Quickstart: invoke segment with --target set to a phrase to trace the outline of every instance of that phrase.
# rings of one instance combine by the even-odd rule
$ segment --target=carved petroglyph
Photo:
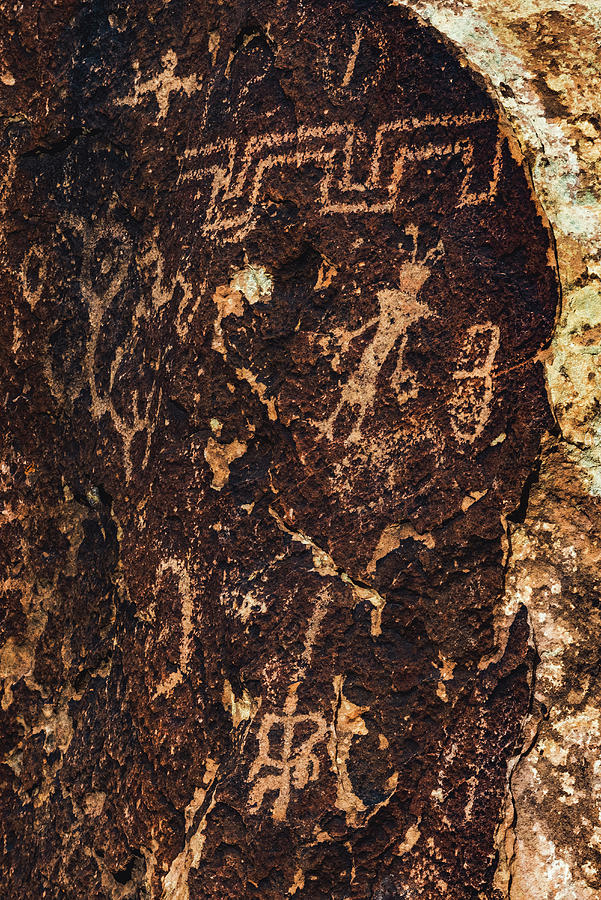
[[[363,28],[359,27],[356,30],[351,52],[346,67],[344,76],[341,83],[341,87],[346,87],[349,85],[354,72],[360,47],[364,32]],[[383,66],[383,60],[380,65]]]
[[[261,807],[266,793],[277,792],[272,808],[273,821],[285,821],[292,787],[301,791],[309,782],[318,779],[320,770],[319,761],[314,751],[317,744],[324,741],[327,733],[327,723],[320,713],[296,714],[298,684],[291,687],[283,709],[283,714],[267,713],[263,717],[257,737],[259,748],[258,755],[249,772],[248,778],[253,784],[249,795],[250,811],[256,814]],[[270,742],[271,731],[276,727],[283,730],[281,749],[278,756],[272,754]],[[297,732],[302,727],[305,732],[308,726],[310,732],[294,750],[293,746]],[[254,781],[264,767],[275,771]]]
[[[492,372],[495,359],[500,343],[500,330],[498,326],[489,322],[475,325],[468,328],[459,362],[459,367],[452,376],[458,384],[450,403],[452,429],[458,441],[472,443],[481,435],[490,416],[493,387]]]
[[[498,137],[494,159],[489,163],[490,175],[487,187],[479,189],[473,183],[476,169],[473,142],[466,136],[418,145],[410,138],[428,128],[459,130],[468,126],[485,125],[495,120],[496,114],[487,111],[459,116],[428,116],[421,120],[410,118],[381,124],[373,135],[366,135],[354,122],[340,122],[325,126],[301,126],[294,132],[252,135],[243,147],[234,139],[225,139],[185,153],[179,182],[197,187],[196,199],[203,198],[202,211],[205,215],[201,228],[203,233],[220,242],[239,242],[253,230],[256,220],[255,213],[264,193],[263,180],[272,169],[297,170],[307,164],[323,169],[323,176],[318,187],[315,203],[320,215],[343,214],[391,214],[397,206],[400,185],[409,162],[456,156],[461,158],[465,171],[458,193],[457,206],[484,204],[494,198],[498,185],[502,156],[502,137]],[[367,152],[370,156],[368,164],[360,163]]]
[[[343,350],[348,348],[351,342],[375,327],[375,334],[364,350],[359,365],[344,385],[337,405],[328,418],[321,422],[313,422],[321,433],[330,440],[334,440],[334,426],[344,407],[349,406],[354,410],[356,416],[352,430],[346,439],[346,443],[360,443],[362,439],[362,425],[366,415],[374,404],[380,371],[396,346],[397,360],[390,382],[400,406],[417,395],[418,389],[414,374],[404,366],[404,353],[407,344],[409,327],[422,318],[433,315],[426,304],[420,302],[417,298],[431,271],[430,264],[442,254],[441,245],[431,250],[421,262],[417,261],[415,248],[411,260],[403,263],[399,269],[399,287],[378,291],[379,313],[358,329],[350,333],[336,328],[333,333],[340,343]],[[418,237],[413,233],[415,246]]]
[[[319,760],[314,751],[316,746],[325,740],[327,733],[327,723],[320,711],[302,714],[296,713],[298,702],[297,692],[304,679],[311,660],[314,645],[331,599],[328,590],[324,589],[319,593],[307,628],[302,655],[289,688],[282,713],[267,713],[263,716],[257,737],[259,747],[258,754],[249,771],[248,780],[252,785],[249,797],[251,812],[257,813],[262,806],[266,793],[277,792],[271,811],[274,821],[284,821],[291,796],[291,787],[301,791],[309,782],[318,779],[320,770]],[[272,755],[271,738],[274,729],[282,732],[279,755]],[[277,770],[255,780],[264,768]],[[304,734],[304,738],[298,743],[298,730]]]
[[[136,258],[137,267],[139,272],[144,274],[144,280],[149,284],[152,309],[155,313],[161,313],[162,308],[173,298],[175,292],[178,288],[181,294],[175,319],[175,329],[180,338],[185,338],[192,320],[200,303],[206,287],[206,282],[202,283],[195,297],[193,297],[193,288],[179,269],[175,273],[171,278],[166,278],[164,272],[164,260],[159,248],[159,229],[155,228],[151,236],[138,247]],[[141,300],[136,315],[141,315],[144,301]]]
[[[88,306],[90,323],[90,330],[84,362],[84,371],[87,375],[92,399],[91,408],[92,414],[97,421],[108,414],[123,443],[123,461],[126,478],[130,479],[132,470],[131,449],[132,443],[137,434],[146,430],[146,446],[141,466],[145,466],[149,455],[151,434],[154,427],[154,420],[151,411],[158,406],[161,391],[154,380],[145,400],[137,387],[132,391],[129,421],[117,409],[110,395],[121,362],[125,354],[125,347],[119,347],[112,362],[109,389],[105,394],[99,386],[95,359],[104,313],[124,282],[132,253],[131,241],[125,229],[117,223],[90,227],[83,219],[79,219],[77,225],[83,230],[84,242],[81,275],[82,292]],[[91,267],[99,263],[101,274],[110,276],[106,286],[96,286]],[[100,241],[106,241],[111,250],[111,256],[103,255]],[[130,333],[129,340],[131,346],[135,340],[135,333]]]
[[[132,389],[126,412],[120,412],[111,396],[120,369],[132,353],[136,340],[136,332],[141,313],[139,309],[134,314],[131,331],[125,342],[115,350],[111,364],[108,390],[103,388],[96,358],[104,317],[110,305],[125,282],[133,252],[132,241],[124,226],[116,221],[88,222],[80,216],[72,215],[58,229],[59,237],[69,243],[70,238],[77,236],[82,242],[81,268],[79,274],[80,292],[88,310],[89,327],[81,371],[64,385],[55,375],[49,353],[44,362],[45,377],[54,396],[61,401],[75,402],[87,386],[91,399],[91,414],[97,422],[107,414],[122,441],[124,471],[128,481],[132,472],[131,448],[134,438],[142,432],[146,432],[146,446],[141,465],[146,466],[150,449],[150,442],[161,392],[154,379],[144,398],[138,388]],[[30,251],[22,266],[22,282],[26,299],[32,306],[39,300],[40,286],[32,281],[31,270],[33,255]],[[155,367],[161,366],[160,354]],[[44,270],[42,263],[38,280]]]
[[[350,25],[330,39],[324,52],[317,54],[317,70],[330,96],[342,102],[360,97],[379,83],[385,70],[387,58],[385,47],[385,40],[379,29],[368,28],[364,23]],[[374,50],[374,44],[378,45],[377,60],[370,54],[368,64],[363,58],[365,51]]]
[[[191,653],[191,646],[193,602],[190,577],[185,563],[181,560],[174,558],[170,558],[161,561],[156,573],[156,584],[159,585],[165,574],[170,573],[176,576],[178,583],[177,589],[181,606],[181,626],[182,634],[180,646],[180,661],[178,670],[170,674],[158,687],[153,695],[153,699],[162,696],[169,696],[177,685],[181,683],[188,670]]]
[[[163,70],[144,81],[140,81],[139,66],[135,61],[133,65],[137,73],[133,93],[116,101],[118,105],[126,105],[135,107],[144,95],[151,94],[155,96],[158,107],[158,120],[164,119],[167,115],[169,109],[171,94],[183,91],[188,97],[202,89],[202,82],[195,74],[183,78],[174,74],[179,60],[174,50],[170,49],[162,57]]]
[[[386,782],[387,797],[369,809],[354,791],[348,768],[348,762],[354,736],[367,736],[368,730],[361,714],[370,710],[368,706],[361,707],[348,700],[343,694],[344,676],[338,675],[333,680],[335,697],[332,703],[333,719],[328,750],[337,778],[337,792],[336,807],[345,812],[347,824],[353,826],[363,824],[380,808],[388,803],[398,784],[398,773],[394,773]],[[385,737],[381,735],[383,747],[388,743]]]

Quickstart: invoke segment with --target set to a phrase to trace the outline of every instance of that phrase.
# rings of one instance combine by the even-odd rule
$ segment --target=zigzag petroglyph
[[[324,170],[315,199],[321,215],[338,214],[381,214],[393,212],[397,204],[400,187],[408,162],[456,155],[462,159],[464,171],[457,198],[457,206],[474,205],[491,201],[496,194],[501,166],[503,137],[498,136],[493,159],[487,162],[488,173],[482,177],[482,164],[476,165],[474,144],[467,133],[460,135],[465,127],[486,125],[497,119],[494,110],[457,116],[428,116],[423,119],[407,118],[381,124],[373,135],[368,135],[352,122],[340,122],[321,127],[300,126],[296,131],[251,136],[243,146],[236,139],[225,139],[186,152],[179,183],[197,185],[196,200],[207,197],[204,223],[200,226],[204,234],[220,242],[229,243],[241,240],[253,229],[256,220],[255,211],[263,196],[265,175],[274,168],[293,169],[310,163]],[[421,133],[417,144],[407,139],[429,128],[460,132],[425,143]],[[480,185],[474,184],[476,171],[483,179]]]

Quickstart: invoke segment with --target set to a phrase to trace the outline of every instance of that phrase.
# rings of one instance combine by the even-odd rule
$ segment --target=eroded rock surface
[[[551,337],[558,300],[550,238],[510,131],[483,85],[435,33],[405,11],[377,4],[172,3],[37,5],[5,13],[3,234],[2,383],[7,402],[3,428],[5,611],[1,654],[4,876],[11,897],[318,898],[491,898],[508,764],[522,746],[522,725],[531,710],[534,651],[523,605],[499,628],[507,551],[506,518],[521,508],[543,431],[552,427],[540,358]]]
[[[599,584],[592,558],[598,529],[597,500],[600,493],[599,367],[601,308],[601,193],[599,143],[601,104],[599,48],[601,41],[601,3],[597,0],[581,3],[566,0],[408,0],[403,4],[417,11],[456,43],[472,65],[484,74],[513,123],[532,172],[535,188],[553,227],[563,294],[562,310],[546,365],[548,391],[563,439],[559,447],[554,440],[543,454],[534,510],[514,536],[506,608],[513,616],[516,596],[529,608],[534,640],[542,656],[539,671],[548,723],[539,728],[541,712],[535,709],[521,757],[507,790],[508,830],[500,829],[501,857],[497,882],[512,900],[558,900],[599,896],[600,855],[594,830],[599,820],[597,801],[601,786],[594,758],[596,705],[589,675],[591,660],[596,658],[594,626]],[[587,698],[590,732],[576,724],[572,735],[548,724],[571,720],[579,691]],[[550,595],[540,582],[552,571],[556,589],[561,575],[561,597]],[[570,796],[557,789],[572,778],[581,785]],[[514,864],[502,857],[509,846],[517,847]],[[551,765],[548,750],[550,732],[556,747]],[[556,684],[550,684],[547,674],[554,659]]]
[[[593,900],[601,892],[601,879],[596,863],[601,847],[599,765],[601,741],[601,711],[599,701],[599,631],[601,624],[598,572],[601,550],[599,534],[599,498],[590,496],[579,474],[579,453],[553,440],[546,445],[539,476],[530,496],[527,520],[511,529],[512,552],[507,581],[506,613],[512,616],[523,604],[528,608],[540,660],[537,665],[535,695],[523,754],[511,767],[509,816],[516,821],[504,835],[504,858],[496,881],[501,885],[506,877],[511,885],[511,897],[517,900],[541,900],[552,897],[558,900]]]

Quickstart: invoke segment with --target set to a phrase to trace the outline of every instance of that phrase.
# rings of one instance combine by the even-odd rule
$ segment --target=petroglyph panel
[[[186,152],[180,174],[180,180],[191,184],[203,215],[202,232],[222,241],[239,241],[251,233],[256,224],[255,211],[269,193],[264,183],[270,170],[277,169],[282,178],[289,180],[298,169],[311,164],[323,173],[315,187],[314,202],[319,205],[319,215],[375,215],[395,212],[403,181],[419,164],[431,174],[427,167],[448,156],[458,156],[462,164],[463,176],[458,186],[457,206],[482,204],[494,199],[498,184],[502,159],[502,137],[498,134],[493,158],[487,161],[490,170],[483,180],[485,186],[476,186],[475,146],[480,144],[477,133],[474,140],[457,138],[457,133],[481,123],[485,125],[495,118],[492,113],[483,112],[471,115],[430,117],[385,122],[371,135],[361,132],[354,122],[337,122],[325,127],[300,127],[294,132],[252,136],[243,148],[233,139]],[[422,134],[429,130],[443,132],[444,136],[438,143],[423,143]]]
[[[507,519],[517,510],[550,417],[539,359],[548,344],[558,302],[550,238],[513,137],[482,83],[435,33],[410,15],[383,3],[141,2],[125,6],[70,0],[48,24],[56,50],[13,87],[20,104],[4,137],[2,267],[6,455],[3,459],[6,618],[0,620],[4,771],[0,834],[7,849],[2,871],[13,897],[41,896],[261,900],[408,896],[452,900],[493,896],[495,829],[502,813],[506,764],[516,749],[530,699],[533,653],[523,612],[498,635],[494,616],[503,592]]]

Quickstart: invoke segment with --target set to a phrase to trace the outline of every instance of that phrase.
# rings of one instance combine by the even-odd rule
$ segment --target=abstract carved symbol
[[[179,665],[176,671],[169,674],[157,687],[152,699],[162,696],[169,696],[177,685],[181,683],[187,673],[192,650],[191,638],[192,634],[192,624],[193,598],[190,578],[187,567],[182,560],[175,558],[163,559],[156,571],[156,585],[158,586],[168,572],[177,578],[177,589],[181,606],[181,636]]]
[[[257,813],[262,805],[266,792],[277,792],[272,813],[274,821],[285,821],[292,783],[297,790],[303,789],[309,781],[316,780],[319,776],[319,761],[314,752],[316,745],[325,739],[327,731],[326,720],[319,714],[296,714],[297,700],[295,684],[290,691],[284,706],[283,715],[269,713],[264,716],[258,734],[259,753],[249,772],[248,781],[252,781],[265,767],[276,771],[255,780],[249,795],[251,813]],[[279,756],[272,755],[271,746],[271,733],[279,725],[282,731],[282,744]],[[294,748],[297,729],[310,732]]]
[[[333,97],[344,99],[360,97],[380,82],[386,66],[386,55],[384,37],[378,29],[374,30],[368,29],[365,23],[352,23],[345,27],[329,41],[321,67],[318,60],[318,71],[327,86],[328,94]],[[364,65],[360,65],[366,51],[371,53]]]
[[[181,182],[208,186],[194,195],[205,218],[201,230],[214,241],[229,243],[242,241],[255,228],[257,211],[264,193],[264,181],[274,168],[292,174],[308,163],[323,171],[314,199],[320,215],[341,215],[392,214],[397,207],[400,187],[410,161],[424,162],[456,155],[462,160],[465,172],[458,190],[457,206],[474,205],[490,202],[496,194],[501,168],[503,138],[498,136],[493,160],[489,161],[488,187],[474,188],[474,148],[472,140],[460,132],[467,126],[489,126],[496,114],[487,111],[460,115],[427,116],[420,120],[410,118],[381,123],[370,136],[351,121],[343,121],[324,126],[300,126],[296,131],[251,135],[243,146],[230,138],[187,151],[182,162],[190,167],[181,176]],[[456,130],[456,136],[427,143],[415,142],[414,137],[429,128]],[[370,157],[366,167],[360,161],[367,149]],[[189,162],[196,159],[198,164],[192,167]]]
[[[316,746],[326,739],[327,725],[322,713],[296,714],[298,702],[297,692],[311,663],[313,647],[330,602],[329,592],[325,589],[318,594],[306,631],[303,652],[288,690],[282,714],[266,713],[263,717],[257,737],[259,747],[258,754],[249,771],[248,782],[254,782],[249,795],[251,813],[257,813],[261,807],[266,793],[277,792],[272,811],[273,821],[284,821],[286,816],[292,786],[301,791],[309,782],[319,778],[319,761],[314,752]],[[271,755],[272,733],[274,729],[281,731],[281,751],[278,756]],[[254,780],[265,767],[276,771]],[[297,740],[297,730],[301,732],[301,740]]]
[[[460,359],[460,367],[454,372],[453,377],[458,384],[451,400],[451,424],[454,434],[458,441],[472,443],[481,435],[490,415],[493,392],[492,371],[495,359],[500,343],[500,327],[488,322],[471,326],[467,331]]]

